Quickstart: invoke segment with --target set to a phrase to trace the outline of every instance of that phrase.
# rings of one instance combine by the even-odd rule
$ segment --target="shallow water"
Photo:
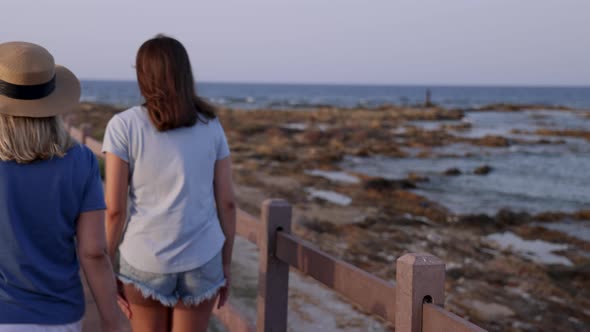
[[[319,190],[314,188],[305,188],[306,192],[308,193],[311,198],[315,198],[323,200],[337,205],[346,206],[351,204],[352,200],[351,198],[345,195],[332,191],[323,190]]]
[[[465,122],[466,121],[458,120],[437,120],[439,121],[433,120],[418,120],[414,121],[409,121],[405,123],[410,126],[414,126],[425,130],[436,130],[440,129],[445,125],[459,125]]]
[[[467,122],[472,124],[472,128],[460,134],[460,136],[471,137],[483,137],[488,135],[505,136],[511,135],[512,130],[533,131],[539,128],[538,124],[528,112],[476,112],[472,113],[468,113],[464,119]]]
[[[571,261],[565,257],[554,253],[555,251],[565,250],[569,247],[564,244],[555,244],[540,240],[525,240],[510,232],[505,232],[503,233],[498,233],[487,236],[488,239],[496,243],[502,249],[508,249],[524,257],[543,264],[559,264],[569,266],[573,265]]]
[[[360,179],[345,172],[339,171],[328,171],[313,169],[315,170],[305,170],[305,174],[322,177],[332,181],[350,184],[356,184],[360,182]]]
[[[304,131],[308,129],[309,125],[306,123],[297,122],[293,122],[291,123],[287,123],[280,126],[282,128],[298,131]],[[322,123],[318,123],[313,126],[313,128],[321,131],[325,131],[330,128],[329,124]]]
[[[585,174],[590,167],[590,155],[579,156],[552,154],[533,154],[513,153],[500,156],[479,155],[461,158],[411,158],[401,159],[376,157],[363,159],[346,157],[341,166],[346,169],[371,175],[394,179],[405,178],[411,171],[428,176],[431,181],[418,184],[417,192],[444,205],[459,214],[485,213],[493,214],[502,208],[507,208],[535,213],[546,211],[564,211],[571,212],[587,208],[590,201],[590,178]],[[482,176],[472,174],[474,169],[485,164],[494,168],[490,174]],[[454,167],[458,168],[465,174],[458,176],[444,176],[440,174],[446,170]]]
[[[423,104],[426,90],[431,89],[433,102],[444,107],[453,108],[469,108],[498,103],[560,105],[586,109],[590,108],[590,88],[586,87],[490,87],[432,86],[404,86],[352,85],[266,84],[236,83],[221,83],[199,82],[196,87],[199,93],[214,103],[223,106],[238,108],[272,108],[276,109],[295,108],[306,108],[327,105],[342,107],[376,107],[387,104],[408,105]],[[126,106],[138,104],[142,101],[136,81],[104,81],[82,80],[82,100]]]
[[[574,112],[543,110],[537,110],[533,111],[511,112],[468,112],[463,120],[472,124],[472,129],[458,134],[461,136],[472,137],[483,137],[487,135],[510,136],[514,137],[512,133],[515,130],[527,131],[532,132],[542,128],[569,130],[581,130],[590,128],[590,118],[585,118]],[[518,135],[515,137],[522,137]]]
[[[305,123],[289,123],[279,126],[282,128],[299,131],[303,131],[307,129],[308,127],[309,126]]]
[[[460,120],[426,121],[409,121],[408,124],[414,126],[427,130],[435,130],[439,129],[444,125],[458,125],[464,123],[468,123],[473,126],[467,129],[452,131],[455,136],[477,138],[487,136],[502,136],[516,138],[523,138],[536,139],[545,137],[533,135],[524,135],[514,134],[513,131],[522,131],[534,133],[536,130],[544,128],[551,129],[574,130],[588,130],[590,127],[590,118],[586,117],[581,113],[577,112],[549,110],[529,110],[531,111],[509,112],[498,112],[494,111],[482,112],[467,112],[464,118]]]
[[[586,221],[563,221],[565,222],[547,223],[541,223],[536,225],[552,230],[558,231],[560,232],[579,239],[585,241],[590,242],[590,222]]]
[[[590,177],[586,174],[590,168],[590,143],[584,139],[553,137],[546,137],[551,141],[561,140],[563,144],[519,144],[508,147],[490,148],[461,143],[430,149],[430,158],[417,158],[422,149],[406,149],[411,158],[390,158],[377,156],[369,158],[346,157],[340,166],[344,169],[369,175],[395,179],[405,178],[412,172],[428,176],[431,181],[418,184],[417,192],[442,204],[458,214],[486,213],[495,214],[499,209],[506,208],[534,213],[549,211],[559,211],[570,212],[587,208],[590,204]],[[476,112],[468,113],[467,120],[473,124],[473,128],[456,134],[477,137],[491,134],[507,135],[514,129],[533,131],[544,127],[538,123],[539,117],[554,129],[571,129],[590,128],[590,120],[582,118],[574,112],[548,111],[529,112]],[[493,168],[492,172],[485,176],[473,175],[474,168],[487,164]],[[442,173],[449,168],[459,168],[463,174],[459,176],[443,176]],[[541,138],[536,135],[518,135],[532,141]],[[432,121],[427,121],[426,129],[432,127]]]

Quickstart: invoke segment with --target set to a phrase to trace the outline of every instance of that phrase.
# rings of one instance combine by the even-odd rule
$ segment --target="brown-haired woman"
[[[192,71],[188,55],[182,44],[173,38],[158,36],[145,42],[139,49],[136,60],[137,78],[145,103],[114,116],[107,126],[103,148],[106,154],[107,239],[110,256],[114,259],[118,250],[118,278],[124,284],[122,294],[129,302],[131,308],[127,313],[134,331],[205,331],[216,299],[221,307],[227,300],[236,215],[228,144],[223,130],[211,106],[196,95]]]

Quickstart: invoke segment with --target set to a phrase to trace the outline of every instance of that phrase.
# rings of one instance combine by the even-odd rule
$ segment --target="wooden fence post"
[[[81,125],[81,135],[82,135],[80,144],[87,144],[86,139],[91,136],[92,128],[90,124],[85,123]]]
[[[64,128],[69,135],[70,131],[70,130],[72,126],[71,123],[71,115],[69,114],[62,116],[62,122],[64,126]]]
[[[397,260],[396,271],[396,299],[395,332],[418,332],[422,331],[422,306],[424,302],[430,302],[443,307],[444,301],[445,266],[443,261],[433,255],[427,254],[405,254]]]
[[[275,256],[276,246],[276,235],[279,230],[290,233],[291,221],[291,206],[287,201],[278,199],[268,199],[263,202],[262,207],[261,225],[260,225],[258,238],[259,256],[259,274],[257,304],[257,320],[256,327],[258,332],[283,332],[287,330],[288,293],[289,281],[289,264],[280,260]]]

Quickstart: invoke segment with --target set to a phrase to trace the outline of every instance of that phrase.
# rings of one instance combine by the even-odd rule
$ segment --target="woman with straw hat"
[[[55,65],[52,55],[41,46],[23,42],[0,43],[0,331],[55,332],[80,331],[85,302],[78,264],[82,266],[100,313],[103,331],[120,331],[114,274],[106,250],[104,218],[105,204],[97,160],[89,149],[72,141],[58,116],[75,108],[80,98],[80,85],[74,74],[64,67]]]

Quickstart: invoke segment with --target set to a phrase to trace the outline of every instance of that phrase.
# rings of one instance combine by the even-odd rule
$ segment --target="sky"
[[[495,85],[590,85],[590,1],[586,0],[321,0],[159,0],[50,0],[2,0],[0,15],[0,42],[20,40],[41,44],[53,54],[57,62],[71,68],[81,79],[136,79],[133,67],[136,52],[141,43],[160,32],[178,38],[189,51],[197,81],[227,82],[378,84]]]

